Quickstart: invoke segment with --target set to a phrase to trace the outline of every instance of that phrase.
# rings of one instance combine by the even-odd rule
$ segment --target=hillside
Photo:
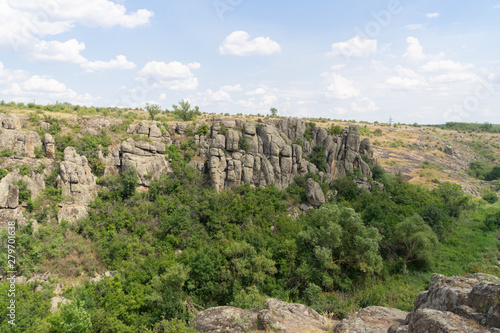
[[[176,113],[160,113],[151,121],[146,111],[138,110],[72,108],[67,105],[48,110],[3,105],[0,117],[0,226],[2,241],[6,249],[12,224],[15,220],[18,326],[14,329],[2,321],[0,327],[16,332],[66,332],[73,325],[80,332],[191,332],[197,314],[212,307],[228,306],[266,311],[269,297],[282,301],[302,303],[337,321],[360,309],[374,304],[412,311],[416,295],[430,284],[432,271],[450,276],[481,272],[499,276],[497,229],[500,225],[500,206],[497,200],[498,180],[483,180],[500,158],[499,134],[458,131],[434,127],[359,123],[314,119],[200,114],[195,121],[182,121]],[[2,251],[0,302],[8,302],[8,251]],[[253,318],[258,312],[244,312]]]

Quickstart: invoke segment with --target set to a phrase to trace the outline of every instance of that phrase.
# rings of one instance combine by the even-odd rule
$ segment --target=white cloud
[[[360,96],[360,91],[354,87],[353,82],[336,73],[324,73],[323,76],[326,77],[329,83],[324,93],[324,97],[328,99],[336,99],[343,100],[352,98]]]
[[[434,13],[427,13],[425,16],[429,19],[438,18],[440,15],[440,13],[436,12]]]
[[[219,88],[222,90],[225,91],[241,91],[243,90],[240,84],[235,84],[237,85],[225,85]]]
[[[449,73],[435,76],[430,78],[431,83],[432,82],[443,83],[451,83],[461,81],[473,81],[478,80],[478,76],[472,73],[451,72]]]
[[[468,69],[474,68],[474,64],[464,64],[450,60],[440,60],[436,61],[429,61],[420,68],[425,72],[448,71],[462,71]]]
[[[423,88],[427,86],[426,82],[423,80],[416,78],[412,78],[396,76],[393,76],[386,80],[387,83],[393,86],[398,89],[407,90],[414,90]]]
[[[376,53],[377,51],[377,40],[375,39],[371,40],[367,39],[363,39],[357,36],[345,42],[332,43],[332,50],[330,55],[343,55],[347,57],[366,57]]]
[[[224,55],[251,56],[252,55],[269,55],[281,52],[281,46],[277,42],[273,41],[268,37],[258,37],[250,41],[250,35],[244,31],[235,31],[226,37],[219,49],[219,54]]]
[[[159,97],[159,99],[160,101],[165,100],[166,100],[167,97],[165,93],[161,93]]]
[[[408,45],[406,53],[402,56],[407,59],[408,59],[413,62],[420,62],[426,59],[426,55],[424,54],[423,53],[423,48],[420,44],[419,40],[417,38],[409,36],[407,40]]]
[[[255,89],[256,90],[246,92],[245,94],[248,95],[264,95],[266,92],[267,91],[263,88],[262,87]]]
[[[131,62],[127,60],[126,56],[122,55],[117,55],[116,59],[112,59],[108,61],[96,61],[83,63],[81,66],[87,70],[87,72],[99,71],[103,71],[109,69],[132,69],[136,67],[135,63]]]
[[[226,91],[220,90],[215,92],[210,89],[207,89],[203,95],[205,96],[206,100],[210,101],[221,102],[227,102],[231,101],[231,96]]]
[[[38,62],[66,62],[80,64],[88,61],[79,53],[85,49],[85,44],[79,42],[75,39],[72,39],[65,42],[53,41],[38,41],[34,46],[32,52],[30,52],[28,56],[30,60]]]
[[[339,64],[331,66],[331,69],[334,70],[340,70],[346,67],[346,64]]]
[[[186,64],[186,65],[176,61],[168,63],[155,61],[150,61],[138,72],[138,80],[146,81],[154,87],[166,87],[171,90],[193,90],[197,88],[198,84],[198,80],[190,70],[199,69],[201,66],[198,62]]]
[[[22,85],[23,90],[27,92],[53,93],[63,93],[68,90],[65,84],[62,83],[48,77],[43,77],[36,75],[34,75],[24,82]]]
[[[5,69],[3,63],[0,62],[0,92],[6,100],[12,100],[20,102],[29,102],[36,98],[37,103],[54,103],[54,101],[65,101],[76,104],[90,105],[99,99],[95,98],[88,94],[79,94],[69,88],[63,83],[56,80],[48,76],[30,75],[27,71]]]
[[[380,109],[380,108],[376,106],[376,103],[368,98],[363,98],[358,102],[351,102],[350,107],[351,111],[360,113],[376,111]]]

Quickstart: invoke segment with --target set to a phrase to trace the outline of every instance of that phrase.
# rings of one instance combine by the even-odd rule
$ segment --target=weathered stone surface
[[[240,137],[238,132],[234,130],[230,129],[226,134],[225,141],[225,147],[227,151],[238,151],[239,139]]]
[[[51,299],[51,312],[55,312],[58,311],[60,306],[62,305],[71,303],[71,300],[69,300],[63,297],[57,296],[56,296]]]
[[[175,128],[176,133],[181,134],[179,135],[183,135],[185,132],[187,125],[184,123],[180,122],[176,124],[176,130]]]
[[[319,184],[312,179],[310,178],[306,180],[305,190],[308,202],[312,205],[318,207],[325,203],[325,199],[324,194]]]
[[[145,186],[150,186],[152,180],[159,179],[161,175],[171,172],[170,166],[164,155],[165,149],[165,144],[161,142],[157,141],[150,142],[136,141],[130,138],[122,143],[121,148],[122,153],[121,166],[122,171],[132,167],[136,170],[139,177],[139,184]]]
[[[15,130],[7,129],[0,129],[0,150],[4,149],[8,149],[14,151],[16,156],[23,157],[28,157],[35,158],[35,147],[41,146],[42,144],[40,137],[38,133],[33,131],[29,131],[23,132]]]
[[[247,310],[243,310],[238,308],[225,306],[208,309],[198,314],[194,320],[196,329],[201,332],[210,333],[222,333],[220,332],[243,333],[248,332],[251,328],[256,328],[257,320],[257,313]]]
[[[51,134],[47,133],[45,133],[44,138],[44,144],[45,152],[45,156],[50,159],[54,159],[55,157],[55,141]]]
[[[87,208],[87,207],[79,205],[67,205],[62,207],[59,211],[57,215],[58,223],[60,223],[64,219],[70,222],[76,222],[81,220],[87,216],[88,215]]]
[[[57,177],[56,182],[57,188],[62,189],[62,195],[73,197],[75,203],[86,206],[89,205],[97,193],[98,188],[96,184],[96,177],[91,173],[91,169],[85,156],[80,156],[74,147],[67,147],[64,151],[64,159],[60,166],[60,175]]]
[[[360,310],[350,316],[335,327],[334,332],[337,333],[386,333],[390,327],[394,325],[399,325],[403,324],[408,313],[400,310],[376,306],[371,306]]]
[[[87,116],[76,118],[81,127],[83,132],[87,132],[91,134],[100,134],[103,129],[108,130],[115,126],[119,126],[123,123],[122,119],[110,117],[101,116],[95,115],[97,116]]]
[[[0,113],[0,128],[1,128],[18,131],[21,130],[21,122],[18,115]]]
[[[483,274],[473,274],[463,278],[459,276],[448,278],[438,274],[432,274],[429,290],[419,294],[412,312],[407,316],[405,324],[408,332],[494,332],[500,328],[500,311],[499,307],[500,279],[494,276]],[[389,332],[397,332],[398,326],[393,326]]]
[[[292,304],[272,299],[267,299],[267,308],[259,311],[245,310],[228,306],[211,308],[199,313],[194,320],[196,329],[202,332],[212,333],[221,332],[256,332],[264,330],[269,330],[274,332],[291,333],[314,333],[325,332],[327,328],[325,326],[333,327],[337,322],[323,317],[311,308],[301,304]]]
[[[417,333],[439,332],[446,333],[458,332],[462,333],[485,333],[490,331],[471,320],[469,320],[447,311],[440,311],[426,308],[424,309],[420,309],[415,312],[408,326],[408,332]]]

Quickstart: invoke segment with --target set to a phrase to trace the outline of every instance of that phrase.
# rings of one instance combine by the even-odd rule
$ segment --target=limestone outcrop
[[[4,128],[0,130],[0,150],[4,150],[4,149],[12,151],[16,157],[28,157],[35,158],[35,148],[41,146],[42,144],[40,137],[38,133],[33,131],[21,131],[13,129],[10,129],[13,125],[9,122],[7,125],[9,129]]]
[[[325,181],[331,181],[334,177],[345,176],[358,168],[363,176],[371,176],[370,167],[361,159],[361,154],[368,154],[370,158],[374,155],[368,140],[364,140],[360,143],[359,126],[351,126],[343,131],[342,135],[329,135],[324,128],[315,127],[311,129],[309,135],[310,141],[306,140],[307,127],[304,120],[293,118],[284,118],[280,119],[272,119],[263,123],[248,122],[244,120],[217,120],[211,124],[211,130],[205,138],[195,138],[201,146],[201,157],[207,158],[205,169],[209,175],[211,183],[220,191],[225,188],[245,183],[249,183],[255,186],[264,186],[273,183],[279,188],[285,189],[292,183],[295,176],[310,173],[318,174],[320,170],[312,163],[308,159],[313,147],[320,146],[326,157],[324,171]]]
[[[419,293],[413,310],[407,317],[404,325],[395,325],[389,329],[388,333],[403,332],[444,332],[500,332],[500,279],[494,276],[485,274],[473,274],[466,277],[459,276],[448,278],[438,274],[432,274],[429,290]]]
[[[319,184],[312,179],[310,178],[306,180],[305,190],[306,196],[309,203],[313,206],[318,207],[325,203],[325,197],[323,192]]]
[[[170,167],[168,162],[165,158],[165,144],[160,141],[153,141],[149,142],[143,141],[136,141],[131,138],[121,143],[121,170],[123,171],[131,167],[135,168],[139,177],[139,184],[145,186],[150,186],[152,180],[158,179],[163,174],[170,172]]]
[[[337,323],[320,315],[314,310],[302,304],[292,304],[268,298],[266,308],[260,311],[244,310],[238,308],[227,306],[216,307],[208,309],[198,314],[194,320],[196,329],[202,332],[208,333],[223,332],[243,332],[266,331],[289,333],[303,333],[307,332],[314,333],[324,332],[330,327]]]
[[[62,193],[63,197],[72,197],[76,205],[88,206],[97,193],[96,177],[91,173],[91,169],[85,156],[80,156],[74,147],[67,147],[64,151],[64,158],[60,165],[60,173],[56,180],[57,189],[62,189]]]
[[[362,333],[366,332],[375,333],[386,333],[389,328],[394,325],[400,325],[404,322],[408,312],[395,309],[377,306],[370,306],[356,312],[336,325],[333,331],[335,333]]]

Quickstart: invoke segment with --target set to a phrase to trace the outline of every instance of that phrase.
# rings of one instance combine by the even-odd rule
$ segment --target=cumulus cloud
[[[29,59],[38,62],[64,62],[80,64],[88,61],[79,53],[85,49],[85,44],[79,42],[75,39],[72,39],[65,42],[53,41],[40,41],[35,44],[32,52],[29,53]]]
[[[427,13],[426,16],[428,19],[438,18],[440,15],[440,13],[436,12],[434,13]]]
[[[455,62],[451,60],[438,60],[434,61],[429,61],[420,68],[425,72],[448,71],[461,71],[469,69],[474,68],[474,64],[463,64],[459,62]]]
[[[222,55],[250,56],[255,55],[269,55],[281,52],[281,46],[276,42],[267,37],[258,37],[251,40],[249,34],[244,31],[235,31],[226,37],[219,49],[219,53]]]
[[[165,87],[171,90],[193,90],[197,88],[198,84],[198,80],[191,71],[192,70],[198,69],[202,66],[197,62],[193,63],[185,64],[176,61],[168,63],[155,61],[151,61],[146,64],[138,73],[137,79],[141,81],[146,81],[150,83],[155,87]]]
[[[117,55],[116,59],[112,59],[108,61],[96,61],[83,63],[81,66],[89,72],[98,71],[102,71],[110,69],[121,69],[125,70],[128,69],[132,69],[136,67],[135,63],[127,60],[126,56],[122,55]]]
[[[240,84],[235,84],[237,85],[225,85],[219,88],[222,90],[225,91],[241,91],[243,90]]]
[[[329,83],[324,93],[324,97],[328,99],[336,99],[343,100],[352,98],[360,96],[360,91],[354,87],[353,82],[345,78],[341,75],[336,73],[324,73],[323,76],[326,77]]]
[[[332,50],[329,55],[343,55],[349,57],[366,57],[376,53],[377,51],[377,40],[364,39],[358,36],[357,36],[345,42],[332,43]]]
[[[403,56],[405,58],[413,62],[420,62],[426,59],[426,55],[423,52],[423,48],[420,44],[419,40],[415,37],[409,36],[407,39],[408,46],[406,52]]]
[[[31,75],[28,71],[6,69],[0,61],[0,93],[7,99],[24,102],[31,101],[36,98],[38,103],[53,103],[54,100],[65,101],[77,104],[90,105],[98,99],[88,94],[79,94],[69,88],[63,83],[48,76]]]

